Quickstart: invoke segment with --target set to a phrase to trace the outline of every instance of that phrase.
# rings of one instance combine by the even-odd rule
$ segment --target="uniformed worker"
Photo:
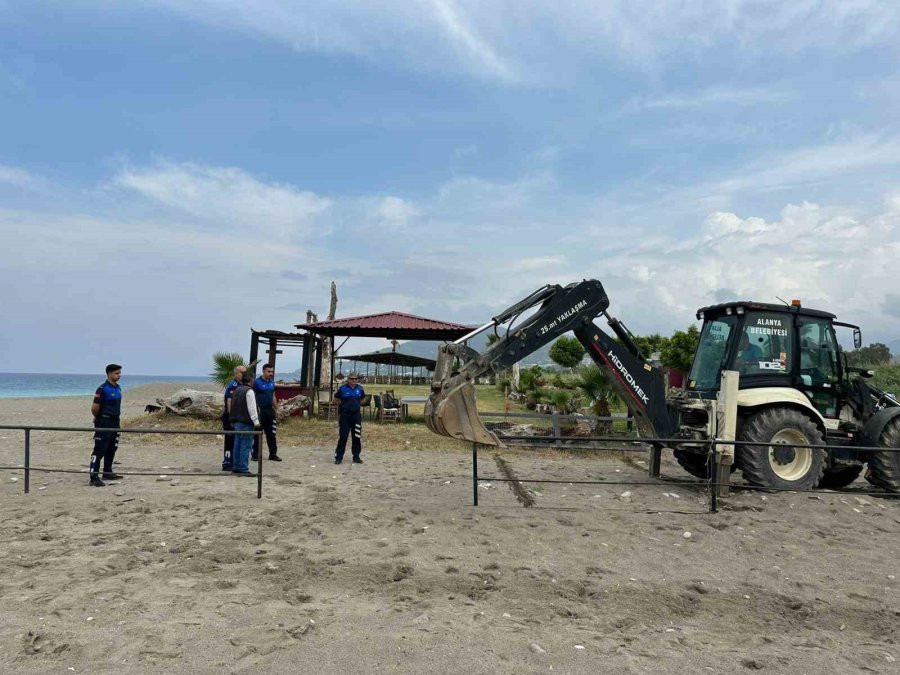
[[[345,452],[348,436],[352,435],[352,459],[354,463],[362,464],[361,453],[361,425],[362,421],[361,404],[365,394],[363,387],[357,383],[357,377],[355,373],[349,373],[346,382],[335,392],[334,397],[335,402],[339,403],[339,438],[335,453],[335,464],[341,464]]]
[[[224,403],[223,412],[221,417],[222,427],[224,431],[233,431],[234,429],[230,419],[230,410],[234,391],[240,386],[243,373],[247,370],[245,365],[240,365],[234,368],[234,377],[227,385],[224,390]],[[224,438],[222,471],[231,471],[233,467],[233,456],[235,436],[226,434]]]
[[[99,429],[120,429],[122,392],[118,383],[120,379],[122,366],[115,364],[110,364],[105,367],[107,379],[96,391],[91,409],[94,426],[98,430],[94,436],[94,448],[91,456],[89,470],[91,487],[101,487],[105,485],[104,480],[119,480],[122,476],[113,472],[113,463],[120,435],[116,432],[104,432]],[[102,479],[99,477],[102,462]]]
[[[273,365],[267,363],[263,368],[261,376],[257,378],[253,385],[259,412],[260,423],[264,432],[269,453],[268,459],[272,461],[283,461],[278,455],[277,442],[277,425],[274,396],[275,387],[274,376],[275,371]],[[252,460],[257,461],[260,450],[260,436],[255,436],[254,441]]]

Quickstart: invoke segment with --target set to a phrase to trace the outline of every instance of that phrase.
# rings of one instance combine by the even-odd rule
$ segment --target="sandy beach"
[[[460,450],[401,449],[364,452],[365,465],[333,465],[330,446],[291,443],[280,450],[286,462],[265,464],[265,498],[256,500],[255,481],[230,476],[175,478],[167,474],[216,471],[221,440],[186,443],[160,436],[127,438],[120,447],[120,471],[157,471],[159,475],[127,478],[102,489],[89,489],[84,475],[34,473],[31,495],[22,494],[22,472],[0,471],[0,598],[0,671],[25,673],[266,672],[339,673],[728,673],[761,670],[768,673],[897,673],[900,656],[900,502],[846,492],[819,495],[735,493],[719,514],[709,514],[707,496],[697,486],[578,485],[577,480],[645,480],[640,464],[615,457],[551,455],[506,450],[497,454],[515,475],[574,482],[524,484],[535,504],[526,509],[507,484],[482,479],[479,507],[472,507],[469,454]],[[0,400],[0,423],[87,424],[88,398]],[[34,465],[82,469],[89,456],[88,440],[67,433],[35,436]],[[146,402],[178,387],[155,385],[126,392],[126,416],[140,415]],[[0,464],[21,464],[21,433],[4,431],[0,440]],[[480,456],[482,476],[501,476],[492,452]],[[668,460],[663,473],[685,480]],[[302,437],[303,419],[287,423]]]

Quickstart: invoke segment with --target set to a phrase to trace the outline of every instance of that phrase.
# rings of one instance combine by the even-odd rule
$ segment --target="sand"
[[[168,438],[129,438],[121,445],[119,470],[153,470],[162,476],[128,477],[103,489],[89,489],[84,475],[33,474],[31,495],[22,495],[21,473],[0,470],[0,671],[29,673],[260,672],[347,673],[727,673],[761,669],[769,673],[897,673],[900,656],[900,502],[850,493],[821,495],[736,493],[719,514],[709,514],[707,496],[696,486],[524,484],[535,505],[525,509],[507,484],[481,480],[479,507],[473,507],[469,455],[463,451],[365,451],[365,465],[333,465],[330,447],[283,446],[283,464],[265,463],[265,498],[255,499],[255,480],[229,476],[172,478],[169,473],[215,471],[221,458],[218,439],[187,446]],[[541,455],[529,451],[499,453],[512,475],[570,480],[645,480],[640,465],[613,457]],[[90,452],[84,439],[43,435],[35,440],[35,465],[82,468]],[[61,425],[84,419],[80,403],[43,400],[39,403],[0,401],[0,420],[24,419],[40,406]],[[20,463],[21,436],[2,431],[0,464]],[[490,452],[479,457],[483,476],[499,477],[501,470]],[[663,469],[669,477],[685,477],[667,461]]]

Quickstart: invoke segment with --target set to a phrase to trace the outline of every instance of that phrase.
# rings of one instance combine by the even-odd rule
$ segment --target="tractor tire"
[[[823,436],[814,422],[800,411],[790,408],[769,408],[751,416],[743,423],[737,442],[773,442],[767,446],[738,446],[736,457],[744,478],[753,486],[786,490],[811,490],[819,484],[824,473],[826,462],[826,450],[813,448],[795,448],[790,444],[824,444]]]
[[[863,465],[850,465],[826,469],[818,487],[826,489],[838,489],[846,487],[854,482],[858,477],[862,471]]]
[[[706,480],[709,478],[709,472],[708,457],[684,450],[673,450],[674,457],[678,463],[685,471],[693,476]]]
[[[895,417],[885,427],[881,433],[878,442],[879,446],[887,448],[895,448],[899,451],[873,452],[869,459],[866,480],[872,484],[885,489],[891,492],[900,493],[900,418]]]
[[[688,473],[698,478],[706,480],[710,479],[709,470],[709,463],[708,456],[699,454],[684,450],[674,450],[673,455],[680,466]],[[731,474],[737,469],[736,465],[732,463],[731,470]]]

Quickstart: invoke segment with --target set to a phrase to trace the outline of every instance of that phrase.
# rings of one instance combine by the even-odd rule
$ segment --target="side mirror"
[[[858,328],[854,328],[853,334],[854,346],[857,350],[862,347],[862,341],[861,330]]]

